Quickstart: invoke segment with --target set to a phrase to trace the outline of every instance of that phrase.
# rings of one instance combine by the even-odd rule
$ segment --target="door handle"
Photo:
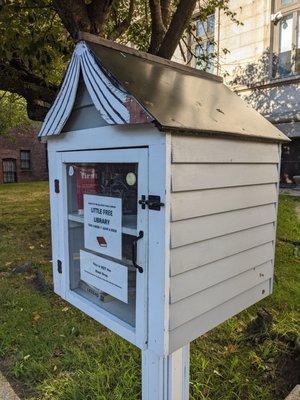
[[[144,232],[142,231],[140,231],[138,236],[134,238],[133,242],[132,243],[132,263],[135,268],[141,273],[143,273],[143,268],[136,263],[137,255],[137,242],[144,237]]]

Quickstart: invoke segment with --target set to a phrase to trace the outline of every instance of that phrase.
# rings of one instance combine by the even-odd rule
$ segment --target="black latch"
[[[55,193],[60,193],[60,189],[59,180],[57,179],[55,179],[54,182]]]
[[[60,273],[61,275],[62,271],[62,264],[61,260],[57,260],[57,267],[58,273]]]
[[[154,195],[149,195],[148,198],[148,207],[151,211],[152,210],[160,211],[161,207],[165,206],[163,205],[165,204],[161,202],[161,200],[160,196]]]
[[[139,200],[139,204],[142,205],[142,209],[146,209],[146,204],[150,210],[153,210],[160,211],[161,207],[165,206],[163,205],[165,204],[161,202],[161,200],[160,196],[154,195],[149,195],[147,201],[145,195],[141,195],[141,200]]]

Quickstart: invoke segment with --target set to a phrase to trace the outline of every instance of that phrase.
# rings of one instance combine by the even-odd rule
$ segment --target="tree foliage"
[[[32,129],[33,125],[29,119],[26,112],[26,102],[24,98],[16,94],[8,92],[0,92],[0,134],[4,135],[9,133],[10,129],[14,127],[21,126],[23,130]]]
[[[229,0],[200,0],[198,5],[197,0],[0,0],[0,35],[1,39],[0,54],[0,90],[7,91],[18,94],[26,99],[28,115],[31,119],[39,120],[43,118],[55,96],[56,91],[64,69],[77,37],[79,31],[84,31],[124,43],[130,43],[140,49],[162,57],[170,59],[184,34],[189,34],[193,31],[192,16],[197,3],[203,20],[219,6],[230,18],[235,19],[235,15],[231,13],[228,4]]]

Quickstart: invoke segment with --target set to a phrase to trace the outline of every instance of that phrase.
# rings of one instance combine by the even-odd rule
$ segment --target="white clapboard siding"
[[[180,136],[172,135],[171,142],[170,250],[169,330],[169,351],[172,352],[218,325],[222,322],[270,294],[272,287],[273,273],[276,211],[278,198],[278,167],[280,159],[278,144],[237,140],[233,138]]]
[[[174,303],[221,282],[240,274],[266,262],[272,262],[274,255],[274,249],[273,242],[270,242],[251,249],[200,267],[178,275],[171,277],[170,288],[170,302]]]
[[[219,138],[201,137],[194,137],[180,136],[172,135],[172,162],[175,163],[279,163],[279,156],[278,145],[273,143],[268,143],[232,140]]]
[[[193,219],[183,220],[171,223],[171,247],[173,248],[189,244],[239,231],[249,228],[269,223],[276,220],[276,209],[275,204],[270,204],[261,206],[234,211],[195,218]]]
[[[236,296],[265,281],[273,276],[273,266],[272,262],[268,262],[255,268],[249,270],[232,278],[215,285],[182,300],[170,305],[170,331],[184,324],[202,314],[218,306]]]
[[[227,187],[251,185],[259,184],[274,183],[278,182],[278,175],[277,164],[172,164],[172,191],[174,192]]]
[[[275,228],[273,223],[269,223],[269,224],[256,227],[219,237],[187,245],[172,249],[171,254],[171,277],[184,272],[201,266],[230,256],[246,250],[274,240],[274,236]]]
[[[173,193],[171,199],[171,220],[174,221],[206,215],[256,206],[277,202],[277,188],[275,183],[271,184],[240,187],[214,189],[210,190],[201,190],[186,192],[181,192]]]
[[[266,281],[248,290],[211,310],[204,314],[203,314],[181,326],[169,332],[169,351],[171,353],[183,346],[186,343],[191,341],[204,334],[216,326],[233,316],[261,300],[270,294],[270,280],[266,280]]]

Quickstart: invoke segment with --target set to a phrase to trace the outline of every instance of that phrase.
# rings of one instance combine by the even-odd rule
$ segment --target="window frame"
[[[275,12],[279,12],[280,11],[284,14],[299,10],[300,5],[299,4],[297,0],[294,0],[292,4],[283,5],[281,4],[281,0],[275,0],[275,6],[274,8]]]
[[[281,12],[284,18],[288,16],[288,15],[292,15],[292,38],[291,61],[291,72],[287,74],[279,74],[278,69],[278,63],[271,62],[272,68],[271,75],[272,79],[276,79],[292,77],[296,75],[300,75],[300,71],[296,72],[296,55],[298,43],[297,44],[298,36],[298,31],[300,30],[300,26],[298,26],[298,19],[300,15],[300,5],[298,0],[294,0],[292,4],[282,5],[280,0],[274,0],[274,13]],[[280,54],[281,38],[281,25],[280,20],[277,25],[273,24],[273,46],[272,57],[277,56],[278,58]]]
[[[215,53],[215,46],[216,18],[216,13],[211,13],[213,14],[208,15],[205,21],[202,21],[199,19],[200,13],[198,13],[194,15],[193,19],[195,26],[195,36],[201,38],[201,45],[198,43],[196,41],[193,37],[191,37],[192,49],[193,54],[195,55],[194,59],[194,67],[197,68],[197,56],[196,58],[197,47],[200,46],[207,50],[209,46],[209,45],[213,45],[214,49],[213,54]],[[200,69],[209,73],[214,73],[215,67],[212,62],[212,66],[211,70],[209,67],[209,63],[207,60],[205,63],[205,67]],[[212,15],[214,18],[214,29],[210,33],[207,28],[208,24],[208,20]],[[197,24],[198,20],[203,26],[204,34],[202,35],[197,36]],[[206,24],[206,28],[205,26],[204,24]]]
[[[20,170],[23,171],[31,171],[31,152],[32,151],[28,150],[21,149],[20,152]],[[25,154],[29,155],[29,157],[24,159],[22,157],[23,154]],[[25,167],[21,164],[25,162],[26,164],[26,162],[28,163],[28,167]]]
[[[2,166],[3,182],[4,184],[11,183],[17,183],[18,181],[17,170],[17,166],[16,159],[11,157],[6,158],[2,159]],[[12,163],[14,167],[12,171],[6,171],[4,168],[5,161],[6,162],[12,162]],[[9,180],[6,179],[6,174],[13,174],[14,178],[14,180],[13,181]]]

